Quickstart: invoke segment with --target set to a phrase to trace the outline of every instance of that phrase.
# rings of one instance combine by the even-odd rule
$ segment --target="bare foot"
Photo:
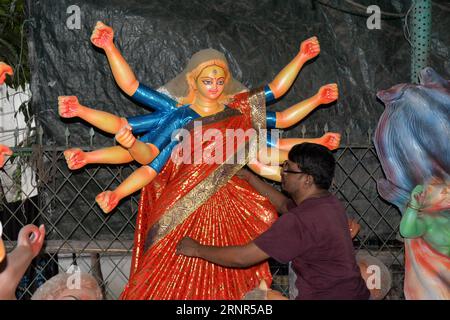
[[[101,208],[104,213],[108,213],[114,209],[117,205],[119,201],[118,197],[116,195],[113,191],[108,190],[101,193],[96,197],[96,201]]]
[[[114,32],[112,28],[99,21],[98,21],[94,29],[90,39],[92,43],[96,46],[100,48],[106,49],[111,46],[113,45],[113,40]]]
[[[319,99],[321,104],[327,104],[333,102],[337,100],[339,95],[337,84],[333,83],[334,84],[329,84],[321,87],[318,92],[317,95]]]
[[[136,141],[136,139],[132,133],[132,129],[129,125],[125,125],[127,126],[122,127],[115,136],[116,141],[123,147],[127,149],[128,149],[132,147]]]
[[[74,170],[81,168],[87,164],[87,160],[86,153],[80,149],[76,148],[72,148],[74,149],[69,149],[63,152],[69,169]]]
[[[76,117],[78,116],[78,112],[80,105],[77,97],[75,96],[59,96],[58,99],[58,109],[59,115],[63,118],[71,118]]]
[[[1,86],[4,82],[7,74],[11,76],[13,75],[13,71],[12,67],[7,64],[3,62],[0,62],[0,84]]]
[[[317,56],[320,52],[320,45],[318,40],[317,37],[311,37],[301,43],[300,51],[301,55],[306,59],[304,60],[309,60]]]
[[[338,133],[325,133],[320,139],[320,144],[326,147],[330,150],[334,150],[338,148],[340,144],[341,135]]]

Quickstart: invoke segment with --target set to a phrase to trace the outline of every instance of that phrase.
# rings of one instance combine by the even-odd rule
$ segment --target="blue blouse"
[[[140,83],[138,88],[131,98],[144,106],[155,110],[151,114],[136,116],[127,118],[128,122],[131,127],[134,134],[141,135],[139,139],[146,143],[150,143],[156,146],[160,151],[159,155],[148,165],[159,173],[170,157],[173,149],[180,142],[172,139],[172,135],[192,121],[202,117],[187,105],[177,107],[177,102],[169,97]],[[276,124],[276,112],[266,112],[267,122],[267,128],[275,128]],[[274,96],[268,85],[264,89],[267,104],[275,100]],[[268,145],[271,145],[271,139],[268,139]]]

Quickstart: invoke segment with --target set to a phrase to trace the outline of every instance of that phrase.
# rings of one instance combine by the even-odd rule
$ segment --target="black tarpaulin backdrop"
[[[329,130],[344,133],[347,128],[351,129],[350,141],[355,144],[368,144],[367,130],[375,128],[384,107],[375,97],[377,91],[401,82],[410,82],[410,47],[403,34],[403,19],[382,20],[381,30],[367,30],[365,18],[349,15],[306,0],[175,1],[165,0],[141,1],[105,1],[48,0],[44,1],[29,1],[29,9],[32,26],[29,40],[32,78],[33,108],[44,131],[44,143],[65,146],[65,129],[70,128],[70,144],[76,146],[86,146],[89,142],[89,126],[77,120],[62,120],[57,114],[57,96],[62,95],[76,95],[82,104],[123,116],[146,114],[147,110],[128,99],[115,84],[104,53],[92,46],[89,39],[96,21],[100,20],[114,28],[116,44],[134,71],[139,81],[156,89],[171,79],[184,68],[190,56],[198,50],[210,47],[224,52],[229,60],[234,76],[250,88],[267,84],[298,52],[301,41],[315,35],[319,38],[321,49],[319,57],[304,67],[292,88],[283,99],[268,108],[278,111],[315,94],[322,84],[338,82],[340,98],[338,103],[318,109],[301,123],[286,131],[285,137],[301,137],[301,125],[306,124],[308,137],[321,136],[326,123]],[[450,42],[450,25],[449,12],[434,8],[431,65],[445,77],[450,78],[449,46]],[[386,12],[406,12],[410,1],[360,1],[360,3],[377,4]],[[71,13],[66,12],[70,5],[78,5],[81,13],[81,30],[70,30],[65,24]],[[96,146],[112,146],[112,137],[96,131],[94,142]],[[84,212],[87,204],[75,203],[77,211]],[[344,1],[331,1],[339,5]],[[88,193],[96,194],[98,189]],[[71,195],[60,194],[62,198]]]

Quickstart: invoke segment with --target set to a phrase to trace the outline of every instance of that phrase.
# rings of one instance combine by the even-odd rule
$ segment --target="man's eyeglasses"
[[[306,172],[300,171],[293,171],[288,169],[288,165],[287,161],[285,161],[282,166],[282,170],[281,173],[285,173],[300,174],[307,174]]]

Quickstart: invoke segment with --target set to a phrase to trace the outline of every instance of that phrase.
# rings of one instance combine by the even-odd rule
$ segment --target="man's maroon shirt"
[[[341,202],[334,195],[330,194],[324,197],[307,199],[297,206],[292,202],[289,206],[289,212],[283,215],[264,233],[253,241],[259,248],[273,258],[282,263],[292,262],[293,268],[297,276],[296,284],[299,293],[296,299],[369,299],[370,293],[361,275],[356,259],[345,210]]]

